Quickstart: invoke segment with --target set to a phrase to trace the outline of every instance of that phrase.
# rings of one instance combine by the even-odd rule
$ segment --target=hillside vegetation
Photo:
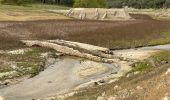
[[[126,6],[136,8],[142,9],[147,8],[169,8],[170,6],[170,0],[59,0],[61,1],[55,0],[1,0],[1,3],[5,4],[16,5],[26,5],[30,4],[28,5],[35,3],[45,3],[53,5],[56,4],[60,4],[74,7],[78,7],[93,8],[102,8],[107,7],[111,8],[109,7],[116,8],[121,8]]]
[[[169,8],[170,6],[170,0],[107,0],[109,1],[108,4],[109,7],[117,8],[121,8],[125,6],[136,8],[142,9],[147,8]]]

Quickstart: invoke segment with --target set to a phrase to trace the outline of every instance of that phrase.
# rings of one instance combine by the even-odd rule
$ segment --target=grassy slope
[[[60,9],[64,10],[65,9],[69,9],[69,7],[64,6],[60,5],[56,5],[44,4],[40,4],[38,3],[25,6],[10,5],[5,5],[0,3],[0,9],[6,11],[6,10],[17,11],[28,11],[39,10],[43,10],[56,9]]]
[[[50,12],[49,10],[58,10],[69,9],[69,7],[64,6],[60,5],[56,5],[40,4],[35,4],[24,6],[8,5],[6,5],[0,4],[0,21],[20,21],[35,20],[52,19],[62,19],[67,17],[63,16],[60,14]]]
[[[17,75],[8,75],[4,77],[1,76],[0,79],[0,81],[7,80],[5,79],[10,79],[23,76],[28,75],[30,75],[32,77],[38,74],[39,74],[39,72],[44,70],[45,63],[46,59],[41,56],[42,53],[50,52],[54,52],[54,51],[49,49],[43,48],[42,48],[35,47],[27,51],[22,54],[14,54],[4,53],[0,53],[0,74],[7,72],[16,71],[17,73]],[[16,66],[16,68],[13,68],[13,66]]]
[[[139,74],[130,76],[131,77],[123,77],[119,80],[113,83],[100,86],[92,87],[94,88],[83,89],[83,92],[81,92],[72,97],[68,98],[68,100],[85,100],[87,99],[92,100],[96,100],[97,97],[102,95],[103,91],[104,92],[106,93],[106,97],[112,96],[116,96],[115,95],[121,100],[121,98],[124,94],[124,99],[131,100],[137,100],[141,99],[148,100],[159,100],[163,98],[164,94],[170,92],[170,88],[167,88],[170,84],[167,83],[170,81],[169,75],[165,76],[162,75],[168,70],[170,63],[170,51],[163,51],[165,52],[160,52],[152,56],[146,60],[142,62],[136,63],[134,67],[130,73],[133,72],[140,72]],[[140,86],[144,88],[141,90],[136,89],[137,86]],[[117,84],[119,87],[118,89],[114,89],[114,88]],[[160,86],[160,88],[157,87]]]

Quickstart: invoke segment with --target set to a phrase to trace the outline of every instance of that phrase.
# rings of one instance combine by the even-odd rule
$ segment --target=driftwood
[[[22,42],[26,44],[28,46],[32,46],[36,45],[38,46],[50,48],[55,50],[59,52],[67,55],[79,57],[95,61],[100,62],[109,63],[113,63],[119,59],[107,59],[110,57],[106,58],[105,58],[100,55],[101,56],[93,55],[95,54],[91,52],[93,51],[88,51],[92,53],[89,53],[78,51],[83,48],[76,47],[74,48],[67,46],[69,45],[63,45],[64,43],[63,44],[56,42],[58,43],[53,43],[56,41],[51,42],[53,41],[38,41],[26,40],[22,40]],[[79,48],[79,50],[77,49]]]

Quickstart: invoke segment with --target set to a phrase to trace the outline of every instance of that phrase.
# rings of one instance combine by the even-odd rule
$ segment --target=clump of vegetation
[[[40,67],[42,66],[31,63],[27,62],[20,62],[22,63],[17,63],[17,66],[19,70],[17,70],[20,74],[21,76],[26,75],[31,75],[31,77],[33,77],[37,75],[38,73],[39,75],[39,71],[40,72],[44,69]]]
[[[154,59],[155,64],[159,65],[158,66],[162,64],[166,64],[170,62],[170,51],[163,51],[159,53],[157,53],[157,54],[152,56],[153,61]]]
[[[6,4],[19,5],[25,5],[30,4],[34,1],[30,0],[2,0],[1,3]]]
[[[130,72],[130,73],[138,71],[141,72],[148,71],[152,69],[153,67],[148,61],[144,61],[142,62],[138,62],[132,65],[133,68]]]
[[[50,52],[48,51],[55,52],[49,49],[43,48],[34,47],[36,48],[32,48],[32,49],[27,51],[23,54],[0,54],[0,60],[3,59],[6,63],[5,65],[2,61],[0,64],[0,80],[4,80],[9,79],[16,77],[18,77],[28,75],[31,77],[37,76],[36,75],[40,72],[44,70],[45,62],[45,58],[41,57],[41,53]]]
[[[75,0],[74,3],[74,7],[79,7],[92,8],[102,8],[106,7],[107,0]]]
[[[146,60],[135,63],[132,65],[132,70],[128,73],[137,72],[137,71],[142,72],[150,71],[155,67],[160,67],[161,65],[168,64],[170,61],[170,51],[164,51],[162,52],[156,53],[156,54],[147,59]]]

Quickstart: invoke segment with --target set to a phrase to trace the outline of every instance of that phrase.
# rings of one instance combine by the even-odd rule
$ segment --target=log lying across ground
[[[113,54],[108,54],[112,51],[109,51],[109,49],[100,47],[87,44],[80,43],[68,41],[62,40],[50,40],[46,41],[28,40],[22,40],[22,42],[28,46],[33,46],[35,45],[43,47],[50,48],[56,50],[56,51],[67,55],[74,56],[87,59],[99,62],[109,63],[113,63],[117,61],[118,59],[115,58]]]

